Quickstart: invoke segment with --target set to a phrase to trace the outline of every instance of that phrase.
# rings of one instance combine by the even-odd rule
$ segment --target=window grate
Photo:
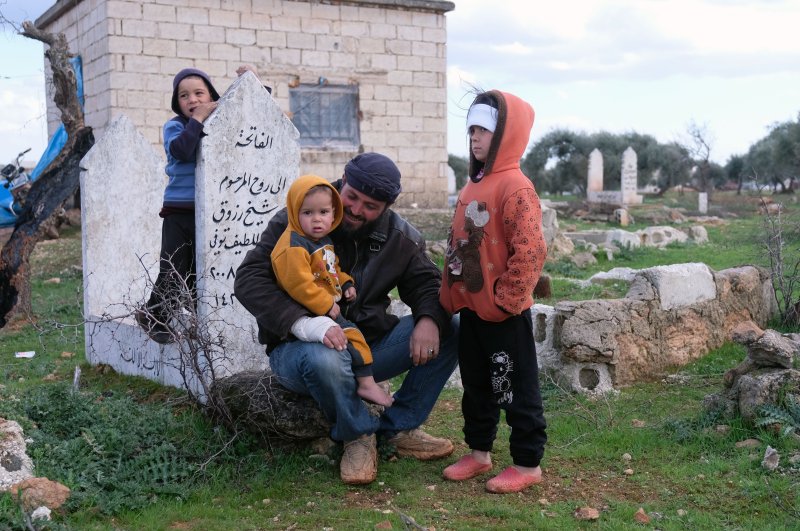
[[[360,143],[358,116],[358,85],[319,85],[300,85],[290,90],[290,108],[293,116],[292,120],[300,135],[300,146],[310,148],[342,148],[353,149],[358,147]]]

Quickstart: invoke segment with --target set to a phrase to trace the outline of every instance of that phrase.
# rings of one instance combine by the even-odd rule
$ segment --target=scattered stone
[[[552,288],[550,275],[542,274],[538,280],[535,286],[533,291],[533,295],[534,299],[549,298],[552,296]]]
[[[780,457],[778,453],[775,449],[768,445],[766,449],[764,457],[761,463],[762,467],[770,471],[773,471],[777,469],[779,465]]]
[[[689,227],[689,235],[693,241],[697,244],[703,244],[708,243],[709,240],[707,230],[701,225]]]
[[[45,506],[41,506],[34,510],[31,514],[31,520],[44,520],[48,521],[51,520],[51,510]]]
[[[727,435],[731,432],[731,427],[728,425],[716,425],[713,430],[718,434],[723,435]]]
[[[27,447],[22,428],[16,421],[6,420],[0,417],[0,492],[8,490],[11,486],[33,477],[33,462],[26,452]]]
[[[545,498],[540,498],[538,501],[539,504],[543,506],[549,506],[550,504],[550,502]]]
[[[21,496],[22,502],[26,510],[32,510],[41,506],[45,506],[52,510],[57,509],[69,498],[70,492],[69,488],[57,482],[52,481],[47,478],[34,477],[25,480],[12,486],[9,490],[13,496]]]
[[[646,426],[646,422],[638,419],[633,419],[631,423],[634,428],[643,428]]]
[[[634,474],[634,470],[630,468],[626,468],[623,473],[626,475],[630,476]]]
[[[571,262],[578,268],[583,269],[591,265],[597,264],[597,260],[592,253],[588,252],[581,252],[576,254],[571,258]]]
[[[737,324],[731,332],[731,341],[747,346],[759,339],[763,336],[764,332],[755,322],[747,320]]]
[[[52,277],[54,278],[50,278],[43,281],[43,284],[59,284],[61,283],[61,279],[57,277]]]
[[[393,529],[393,527],[390,521],[386,520],[376,524],[374,528],[377,529]]]
[[[755,448],[761,446],[761,441],[751,438],[749,438],[742,441],[735,443],[736,448]]]
[[[624,453],[622,456],[622,460],[626,462],[630,462],[632,459],[632,457],[630,453]]]
[[[613,216],[614,214],[614,221],[621,226],[626,227],[632,223],[632,218],[629,213],[626,209],[621,208],[615,210]]]
[[[326,455],[331,455],[332,451],[337,447],[337,443],[328,437],[321,437],[314,440],[310,445],[311,449],[315,454]]]
[[[435,491],[436,489],[436,485],[429,485],[425,487],[427,488],[426,489],[430,491]]]
[[[800,453],[795,453],[790,456],[788,460],[790,464],[795,465],[799,463],[800,463]]]
[[[688,512],[683,509],[678,509],[677,511],[677,515],[680,517],[682,517],[686,515],[687,513]]]
[[[60,355],[61,358],[70,358],[74,356],[74,353],[65,351],[63,351]]]
[[[647,524],[650,523],[651,519],[650,518],[644,510],[644,509],[640,507],[634,515],[634,519],[638,522],[643,524]]]
[[[598,509],[591,507],[581,507],[576,510],[573,514],[574,517],[579,520],[598,520],[600,516],[600,513]]]
[[[622,281],[629,283],[632,282],[636,275],[637,270],[626,267],[615,267],[608,271],[597,273],[589,278],[589,282],[596,284],[607,284],[615,282]]]

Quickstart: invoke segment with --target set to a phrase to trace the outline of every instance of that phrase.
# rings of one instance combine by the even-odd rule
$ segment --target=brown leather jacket
[[[368,343],[378,340],[395,326],[399,318],[386,312],[390,302],[389,293],[396,287],[402,301],[410,307],[415,320],[428,315],[439,325],[440,335],[450,332],[450,316],[439,303],[441,272],[425,253],[425,241],[415,228],[390,208],[379,218],[373,232],[358,240],[346,236],[340,227],[331,234],[341,268],[352,276],[357,290],[357,299],[342,306],[344,317],[358,326]],[[274,215],[255,248],[249,251],[237,271],[234,287],[236,299],[256,318],[259,329],[259,341],[267,346],[268,353],[282,342],[293,339],[290,328],[301,317],[314,315],[296,302],[278,287],[270,262],[271,251],[287,225],[287,210],[283,209]],[[338,190],[341,185],[338,181],[335,185]]]

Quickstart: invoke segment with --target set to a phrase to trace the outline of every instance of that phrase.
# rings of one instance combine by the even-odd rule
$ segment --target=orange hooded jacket
[[[453,313],[465,308],[475,311],[484,321],[500,322],[533,306],[532,293],[543,268],[547,250],[543,234],[540,201],[531,182],[521,171],[519,162],[527,147],[534,120],[534,111],[530,105],[514,95],[494,90],[490,92],[498,100],[498,118],[486,161],[482,163],[470,155],[470,179],[459,194],[449,236],[440,299],[444,308]],[[484,173],[479,181],[474,180],[482,168]]]

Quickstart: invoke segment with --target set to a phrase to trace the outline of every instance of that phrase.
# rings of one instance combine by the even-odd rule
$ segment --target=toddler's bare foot
[[[373,380],[371,383],[364,382],[360,382],[357,391],[358,395],[363,399],[376,404],[386,407],[390,407],[395,399],[391,395],[387,393]]]

